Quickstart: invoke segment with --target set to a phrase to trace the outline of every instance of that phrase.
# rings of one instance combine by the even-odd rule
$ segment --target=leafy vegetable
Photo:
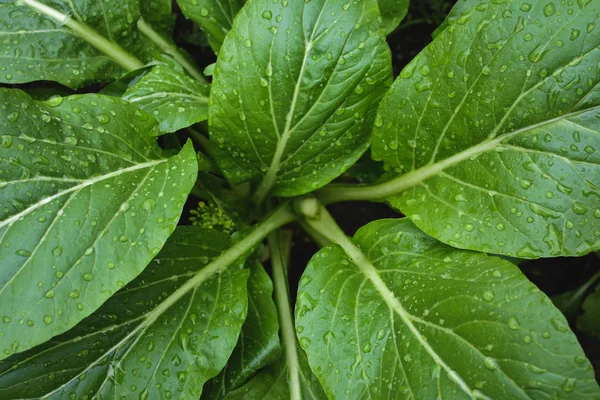
[[[210,45],[216,53],[218,53],[225,37],[232,26],[234,18],[244,4],[245,0],[176,0],[181,8],[184,15],[195,22],[206,32]]]
[[[208,85],[194,80],[185,75],[182,70],[177,70],[166,65],[157,65],[149,72],[143,76],[127,89],[123,98],[151,114],[160,122],[159,129],[164,133],[171,133],[190,126],[196,123],[207,119],[208,111],[208,97],[210,89]]]
[[[86,0],[70,1],[58,0],[49,5],[33,0],[21,0],[0,3],[0,15],[6,16],[0,27],[0,38],[7,46],[5,55],[0,60],[0,82],[9,83],[19,83],[37,80],[54,80],[74,89],[93,82],[100,82],[112,78],[124,70],[141,68],[144,64],[136,57],[148,51],[140,46],[139,35],[134,24],[140,16],[139,2],[133,0],[119,1],[121,0],[95,1]]]
[[[408,0],[379,0],[379,9],[380,9],[383,21],[382,25],[384,29],[388,34],[394,31],[407,14],[409,2]]]
[[[233,182],[251,181],[259,184],[256,199],[260,203],[273,188],[277,195],[293,196],[306,193],[327,183],[347,169],[367,148],[370,128],[374,115],[372,107],[382,96],[391,73],[389,50],[377,32],[379,14],[374,0],[362,0],[344,5],[322,1],[279,3],[263,0],[250,0],[236,19],[236,24],[223,44],[215,70],[209,110],[211,140],[216,140],[215,155],[224,173]],[[244,69],[244,65],[252,65],[251,69]]]
[[[575,5],[505,2],[493,3],[484,2],[460,18],[440,35],[404,69],[382,102],[374,128],[373,156],[396,174],[396,178],[373,188],[363,188],[363,198],[383,198],[410,218],[427,233],[452,246],[525,258],[586,254],[600,246],[600,212],[597,201],[600,195],[600,167],[597,114],[600,106],[596,95],[599,79],[595,66],[599,54],[600,30],[595,29],[595,16],[600,10],[598,2],[579,2]]]
[[[0,174],[3,206],[0,212],[0,265],[0,299],[3,323],[0,327],[0,358],[25,350],[67,330],[92,312],[116,291],[140,273],[162,246],[177,224],[186,197],[196,177],[195,155],[190,144],[177,156],[164,159],[151,137],[158,129],[149,115],[116,99],[97,95],[89,95],[51,98],[47,103],[33,101],[23,92],[0,89],[0,106],[2,118],[0,155],[2,170]]]
[[[204,394],[204,398],[213,399],[222,398],[230,392],[240,386],[260,369],[278,359],[281,352],[278,335],[279,326],[275,306],[271,297],[273,289],[270,278],[258,262],[251,266],[251,273],[248,283],[248,314],[243,326],[237,345],[225,368],[209,385]]]
[[[41,397],[52,399],[73,396],[77,398],[114,396],[119,394],[139,398],[161,398],[198,399],[205,381],[219,372],[233,349],[247,309],[246,281],[249,271],[233,267],[218,275],[205,266],[229,247],[229,239],[224,235],[195,227],[180,227],[173,235],[164,249],[137,279],[116,294],[96,312],[68,333],[30,351],[8,359],[0,370],[1,390],[2,398]]]
[[[575,399],[596,398],[598,391],[591,368],[562,315],[552,305],[550,300],[525,279],[514,265],[494,257],[452,249],[426,236],[405,219],[376,221],[360,229],[352,241],[338,238],[339,245],[327,247],[313,257],[301,279],[296,310],[300,342],[308,354],[310,363],[330,398],[414,398],[427,399],[449,395],[452,399],[472,398],[570,398]],[[321,214],[319,222],[312,222],[314,227],[327,223],[328,216]]]
[[[408,0],[306,0],[168,0],[0,0],[0,177],[0,399],[187,399],[191,400],[280,399],[599,399],[600,391],[586,350],[594,357],[598,336],[598,278],[593,252],[600,249],[600,57],[599,1],[535,2],[458,0],[431,42],[393,81],[389,46],[402,51],[392,59],[403,63],[423,26],[441,23],[450,4],[443,1],[412,3],[409,21],[390,37],[408,11]],[[330,205],[345,231],[357,233],[350,239],[325,208]],[[311,250],[310,238],[321,248],[304,268]],[[372,221],[376,214],[399,218]],[[548,257],[587,256],[567,260]]]

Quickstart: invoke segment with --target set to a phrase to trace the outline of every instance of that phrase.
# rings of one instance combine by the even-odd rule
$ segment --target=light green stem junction
[[[141,33],[158,46],[162,51],[171,56],[195,79],[203,83],[208,82],[202,74],[194,65],[183,56],[176,46],[169,42],[161,35],[157,32],[141,17],[136,24]]]
[[[32,8],[38,12],[51,18],[62,24],[71,30],[77,35],[100,51],[113,59],[120,66],[129,71],[141,68],[145,65],[143,62],[117,44],[107,39],[85,23],[79,22],[67,15],[51,7],[34,0],[18,0],[22,3]]]
[[[293,319],[293,315],[289,293],[287,274],[287,269],[289,258],[289,251],[291,243],[291,237],[280,231],[276,231],[269,235],[268,241],[270,250],[275,292],[275,298],[278,311],[281,328],[281,333],[288,373],[291,400],[302,400],[302,395],[300,381],[300,366],[298,356],[298,347]]]

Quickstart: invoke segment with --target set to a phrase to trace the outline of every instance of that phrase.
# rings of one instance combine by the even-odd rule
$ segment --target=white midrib
[[[286,123],[283,132],[279,138],[271,163],[257,189],[255,197],[257,204],[261,204],[264,199],[275,183],[277,174],[280,170],[282,157],[292,132],[291,126],[297,103],[301,85],[309,53],[313,42],[309,41],[306,43],[303,60],[295,87],[289,111],[286,117]]]
[[[137,102],[148,99],[153,99],[158,98],[163,99],[168,97],[171,98],[179,98],[192,100],[204,104],[208,104],[208,98],[195,95],[186,94],[182,93],[170,92],[155,92],[149,95],[137,96],[123,96],[124,99],[130,102]]]
[[[162,159],[139,164],[112,172],[108,174],[96,177],[86,180],[79,184],[71,187],[65,190],[60,191],[53,195],[42,199],[26,208],[26,209],[14,215],[7,219],[0,222],[0,229],[17,221],[21,218],[39,208],[65,195],[106,180],[131,172],[142,169],[150,168],[168,161],[168,159]]]
[[[69,16],[36,0],[17,0],[17,5],[25,5],[35,10],[41,14],[51,18],[70,29],[73,33],[87,42],[101,52],[112,58],[112,60],[128,71],[142,68],[145,64],[132,54],[123,49],[120,45],[106,38],[86,24],[75,20]]]
[[[429,344],[413,323],[410,315],[404,308],[393,293],[382,280],[376,269],[371,262],[358,247],[353,244],[350,239],[344,236],[336,238],[337,242],[352,261],[369,280],[381,296],[385,302],[401,319],[424,349],[443,370],[447,373],[449,378],[453,381],[472,399],[485,399],[481,393],[475,394],[464,380],[453,369],[449,367]]]
[[[284,205],[274,212],[266,219],[243,238],[207,265],[160,303],[157,307],[141,317],[142,322],[128,334],[100,356],[83,370],[59,387],[41,397],[41,399],[47,399],[100,363],[109,355],[138,334],[142,334],[147,329],[163,314],[191,291],[197,288],[213,276],[223,271],[238,260],[271,232],[285,224],[293,221],[298,218]]]
[[[514,137],[532,130],[582,114],[600,108],[600,106],[595,106],[588,108],[568,113],[518,129],[512,132],[488,139],[476,145],[438,162],[427,165],[384,182],[370,186],[334,186],[320,190],[326,194],[321,198],[325,203],[329,203],[342,200],[380,200],[390,196],[395,196],[417,185],[449,168],[469,159],[494,150],[506,141]]]

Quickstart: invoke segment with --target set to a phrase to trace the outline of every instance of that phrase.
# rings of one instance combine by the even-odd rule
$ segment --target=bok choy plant
[[[552,300],[524,275],[517,264],[530,259],[585,256],[600,249],[600,0],[459,0],[428,45],[394,78],[386,36],[396,29],[410,7],[407,0],[177,0],[177,7],[168,0],[0,0],[0,399],[457,399],[600,399],[593,368],[571,328],[600,337],[598,273],[570,297]],[[386,203],[397,217],[371,221],[350,237],[328,212],[328,204],[356,201]],[[175,32],[181,24],[191,24],[218,59],[204,71]],[[289,229],[303,229],[321,248],[305,266],[289,262],[295,248]],[[556,306],[574,313],[570,323]]]

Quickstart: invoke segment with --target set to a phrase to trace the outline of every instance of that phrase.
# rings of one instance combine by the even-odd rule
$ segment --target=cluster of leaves
[[[585,255],[600,249],[600,48],[599,1],[561,1],[459,0],[428,46],[393,79],[387,38],[407,13],[407,0],[176,0],[182,14],[199,26],[217,57],[210,83],[186,52],[173,42],[174,16],[171,0],[5,0],[0,5],[0,145],[0,398],[5,399],[222,399],[302,398],[487,399],[598,399],[600,392],[591,366],[562,312],[511,262],[520,259]],[[385,202],[406,217],[370,222],[349,239],[326,210],[325,204],[356,200]],[[596,275],[579,289],[553,300],[585,333],[599,335],[599,292]],[[322,247],[310,261],[293,295],[287,274],[292,241],[283,226],[296,222]],[[177,225],[188,199],[201,207],[192,212],[193,225]],[[362,184],[334,182],[348,171]],[[14,85],[48,80],[61,85],[18,86]],[[88,85],[103,88],[97,93],[75,93]],[[270,258],[270,274],[260,263]]]

